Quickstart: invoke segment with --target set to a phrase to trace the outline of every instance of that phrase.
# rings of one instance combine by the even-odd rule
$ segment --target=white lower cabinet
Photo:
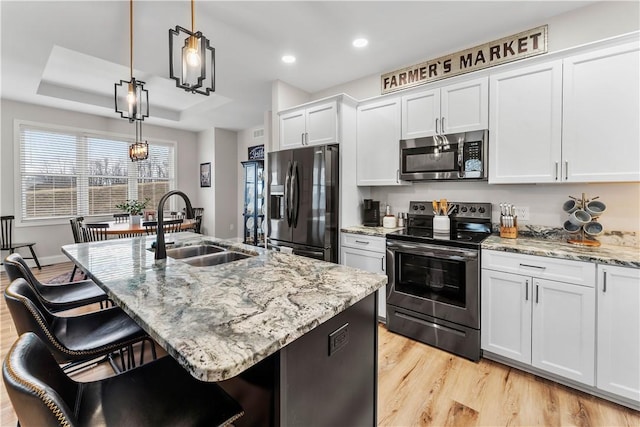
[[[597,387],[608,392],[631,399],[640,405],[640,269],[622,267],[606,265],[597,265],[597,301],[598,313],[597,336]]]
[[[595,264],[568,260],[549,259],[549,265],[544,264],[547,258],[496,251],[482,250],[481,326],[481,345],[484,350],[590,386],[595,385]],[[564,282],[548,279],[557,277],[559,270],[570,272],[566,277],[573,278],[576,283]]]
[[[371,236],[349,233],[341,233],[341,240],[340,259],[341,264],[351,267],[357,268],[374,273],[385,274],[386,256],[385,247],[386,241],[384,237]],[[378,292],[378,317],[383,320],[386,319],[386,287],[382,287]]]

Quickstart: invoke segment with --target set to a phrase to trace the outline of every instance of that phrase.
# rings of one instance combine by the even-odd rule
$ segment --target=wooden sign
[[[533,29],[468,49],[381,75],[381,93],[384,94],[425,84],[442,79],[533,56],[542,54],[547,52],[547,36],[548,26],[544,25]]]
[[[248,148],[248,160],[263,160],[264,158],[264,145],[259,145],[257,146],[253,146]]]

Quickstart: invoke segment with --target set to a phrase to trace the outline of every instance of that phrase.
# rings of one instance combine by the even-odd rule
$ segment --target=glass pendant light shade
[[[208,96],[211,92],[215,92],[215,48],[211,47],[209,41],[200,31],[196,32],[192,32],[180,26],[176,26],[176,28],[169,31],[170,77],[176,81],[176,86],[189,92],[202,94]]]
[[[126,118],[131,122],[138,120],[142,121],[145,117],[149,117],[148,91],[144,87],[145,82],[139,81],[132,77],[130,81],[119,80],[120,82],[114,84],[115,104],[115,110],[122,118]]]
[[[135,121],[135,128],[136,134],[135,141],[129,148],[129,156],[132,162],[146,160],[149,154],[149,147],[147,141],[142,141],[142,121]]]

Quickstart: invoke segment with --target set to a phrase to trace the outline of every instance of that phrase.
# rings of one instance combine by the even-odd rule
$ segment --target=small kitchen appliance
[[[369,199],[364,199],[363,204],[363,226],[377,227],[381,225],[380,216],[380,202]]]
[[[450,225],[449,232],[445,237],[434,231],[434,212],[431,201],[412,201],[410,205],[405,229],[386,234],[387,276],[387,329],[475,361],[480,359],[480,243],[491,234],[491,203],[471,203],[447,202],[455,206],[449,213]]]
[[[487,164],[488,154],[488,130],[469,132],[402,140],[400,142],[400,179],[409,181],[432,180],[486,180],[488,176]]]

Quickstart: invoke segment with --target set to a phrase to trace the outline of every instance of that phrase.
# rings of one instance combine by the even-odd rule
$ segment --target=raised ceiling
[[[134,77],[145,82],[149,91],[150,111],[148,123],[195,131],[216,127],[234,130],[245,129],[262,124],[264,112],[271,108],[271,83],[278,79],[310,93],[314,93],[356,79],[381,73],[544,24],[549,17],[584,6],[590,2],[522,1],[441,1],[310,1],[195,1],[196,29],[202,31],[216,49],[216,93],[208,97],[187,93],[177,88],[168,77],[168,30],[178,25],[188,28],[190,24],[190,1],[164,1],[136,0],[134,6]],[[1,1],[1,98],[117,118],[113,108],[113,83],[129,79],[129,1]],[[366,37],[370,42],[366,48],[357,50],[350,43],[357,37]],[[280,59],[286,52],[297,56],[296,64],[284,64]]]

